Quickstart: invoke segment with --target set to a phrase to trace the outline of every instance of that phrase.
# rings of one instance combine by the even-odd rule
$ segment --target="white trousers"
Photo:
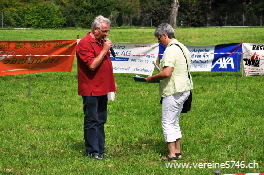
[[[190,94],[190,91],[186,91],[184,92],[176,93],[176,94],[169,96],[163,98],[162,103],[162,124],[163,134],[166,142],[173,142],[182,137],[181,131],[179,123],[180,116],[183,106],[184,103]]]

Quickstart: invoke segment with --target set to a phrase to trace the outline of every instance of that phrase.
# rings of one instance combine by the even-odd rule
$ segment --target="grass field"
[[[175,30],[175,34],[177,39],[183,43],[187,45],[210,45],[232,43],[263,43],[264,39],[264,32],[263,28],[259,27],[231,28],[224,28],[219,27],[215,28],[179,28]],[[58,40],[67,39],[76,39],[78,35],[80,39],[85,36],[90,29],[69,29],[65,30],[55,29],[44,29],[40,30],[0,30],[0,40],[49,40],[60,39]],[[126,28],[111,28],[111,31],[109,37],[113,42],[115,42],[152,43],[157,42],[157,39],[153,35],[155,28]]]
[[[226,73],[196,72],[192,73],[194,83],[193,98],[193,107],[191,113],[181,115],[181,125],[183,132],[182,147],[183,159],[178,161],[179,168],[174,164],[164,164],[159,157],[167,154],[167,148],[164,141],[160,124],[161,107],[159,103],[158,87],[155,83],[147,84],[134,82],[131,74],[114,74],[119,87],[115,101],[109,101],[109,110],[108,121],[106,125],[106,149],[112,157],[103,161],[95,161],[84,156],[83,125],[82,100],[77,94],[76,62],[74,62],[72,73],[43,73],[0,77],[0,139],[0,174],[9,175],[62,174],[73,175],[80,174],[148,174],[213,175],[214,170],[218,169],[223,173],[245,173],[264,172],[264,138],[263,134],[264,126],[264,77],[243,77],[239,73],[238,84],[238,89],[236,89],[236,73]],[[178,28],[176,32],[176,38],[187,45],[210,45],[242,42],[253,43],[263,43],[264,37],[264,28]],[[76,39],[78,34],[81,39],[90,29],[68,29],[42,30],[0,30],[0,40],[37,40]],[[110,37],[113,42],[134,42],[151,43],[156,41],[153,35],[154,28],[112,28]],[[31,82],[31,94],[28,98],[28,88],[29,78]],[[189,168],[183,166],[187,164],[191,164]]]

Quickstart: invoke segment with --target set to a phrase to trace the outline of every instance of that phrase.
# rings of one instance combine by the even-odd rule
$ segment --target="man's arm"
[[[105,56],[108,52],[112,46],[112,42],[110,40],[106,40],[108,41],[104,42],[103,48],[99,55],[93,59],[95,60],[90,64],[89,69],[93,71],[100,65],[103,60]]]

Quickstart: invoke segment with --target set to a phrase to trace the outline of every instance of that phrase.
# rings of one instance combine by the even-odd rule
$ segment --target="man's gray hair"
[[[170,39],[175,38],[174,31],[173,27],[167,23],[163,23],[159,25],[156,29],[154,33],[155,37],[158,37],[164,35],[162,34],[166,34]]]
[[[97,16],[91,26],[92,31],[94,31],[95,28],[100,28],[102,23],[106,23],[107,25],[111,25],[111,21],[107,18],[106,18],[101,15],[100,15],[98,16]]]

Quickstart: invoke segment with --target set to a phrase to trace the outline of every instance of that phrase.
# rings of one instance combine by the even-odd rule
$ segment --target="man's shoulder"
[[[77,48],[80,47],[87,47],[90,45],[87,43],[91,43],[93,38],[88,34],[86,36],[81,39],[80,40],[78,43]]]
[[[80,41],[81,42],[86,42],[91,40],[92,38],[88,33],[87,35],[83,37]]]

